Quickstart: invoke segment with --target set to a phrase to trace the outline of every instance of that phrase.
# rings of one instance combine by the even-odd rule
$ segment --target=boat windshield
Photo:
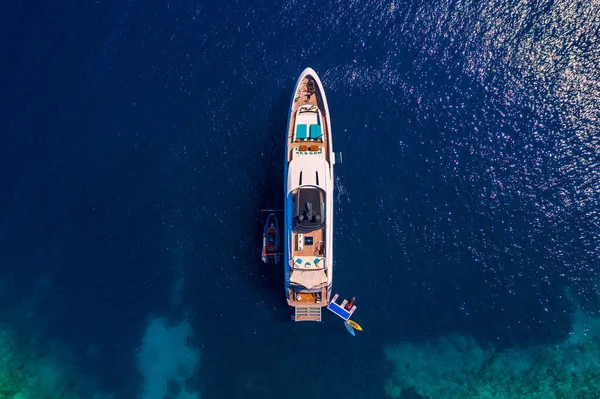
[[[295,210],[294,217],[294,224],[297,229],[303,231],[310,231],[318,229],[322,227],[324,223],[324,210],[323,195],[320,189],[312,187],[304,187],[299,189],[298,189],[294,195],[294,206]]]

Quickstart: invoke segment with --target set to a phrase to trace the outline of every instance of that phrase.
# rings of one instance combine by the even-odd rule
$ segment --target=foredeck
[[[328,138],[329,132],[327,128],[328,122],[322,97],[317,84],[311,76],[306,76],[299,86],[294,98],[294,101],[292,105],[291,116],[288,133],[288,162],[291,161],[293,154],[295,148],[301,146],[321,146],[328,162],[329,158]],[[317,107],[320,111],[320,115],[322,119],[321,126],[323,134],[321,139],[294,140],[294,129],[296,124],[297,110],[303,105],[312,105]]]

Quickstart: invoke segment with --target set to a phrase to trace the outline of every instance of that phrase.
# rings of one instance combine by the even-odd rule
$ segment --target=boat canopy
[[[303,270],[293,270],[290,276],[290,283],[295,285],[299,285],[309,289],[317,287],[322,284],[326,284],[328,280],[326,274],[324,270],[313,270],[309,271]]]

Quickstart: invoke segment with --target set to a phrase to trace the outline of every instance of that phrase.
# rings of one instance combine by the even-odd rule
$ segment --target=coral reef
[[[455,334],[427,343],[418,345],[406,343],[384,349],[386,358],[393,363],[394,370],[385,387],[387,395],[394,398],[429,398],[433,399],[460,398],[500,399],[507,398],[553,399],[564,398],[600,398],[600,360],[597,355],[600,351],[600,319],[578,308],[575,313],[573,327],[569,337],[559,345],[547,345],[498,351],[493,348],[482,348],[471,338]]]
[[[0,324],[0,399],[68,399],[91,398],[97,399],[109,398],[92,387],[84,386],[68,365],[61,358],[60,348],[47,342],[34,339],[21,331],[17,327],[7,324]]]
[[[459,397],[468,395],[470,390],[469,380],[478,373],[492,354],[481,349],[474,340],[458,334],[447,336],[432,343],[428,343],[420,346],[404,343],[392,348],[387,348],[385,352],[387,359],[393,361],[395,366],[393,375],[386,387],[386,392],[392,397],[401,398],[403,390],[411,388],[422,397],[431,398]]]

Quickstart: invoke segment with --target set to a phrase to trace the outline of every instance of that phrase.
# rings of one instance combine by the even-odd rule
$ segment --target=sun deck
[[[299,86],[294,98],[291,113],[291,120],[289,125],[288,138],[288,163],[292,158],[297,147],[310,147],[315,149],[320,147],[326,158],[329,162],[329,153],[328,146],[327,115],[323,112],[324,106],[321,94],[315,81],[311,76],[306,76]],[[297,138],[297,125],[312,126],[319,125],[321,130],[321,134],[313,134],[307,129],[306,138]],[[312,106],[316,108],[312,111],[298,113],[299,107],[310,108],[306,106]],[[313,113],[316,118],[311,118]],[[299,137],[303,136],[302,131]]]
[[[304,232],[294,231],[292,234],[293,246],[292,255],[293,257],[304,256],[320,256],[324,255],[325,246],[324,235],[325,226],[309,232]]]

